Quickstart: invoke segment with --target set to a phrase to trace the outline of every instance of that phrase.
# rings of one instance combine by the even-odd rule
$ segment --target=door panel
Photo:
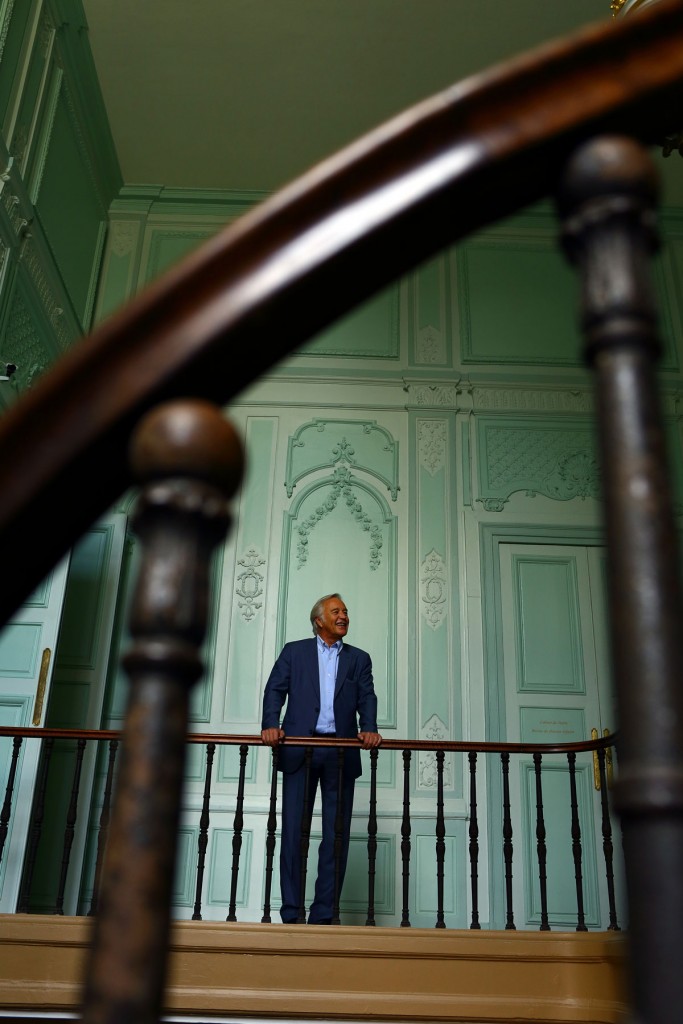
[[[69,559],[67,555],[40,585],[22,608],[0,633],[0,725],[43,726],[54,668],[54,655],[61,616]],[[13,912],[16,907],[40,748],[38,742],[29,738],[23,741],[13,789],[10,821],[0,868],[0,912]],[[3,736],[0,740],[0,792],[4,800],[11,765],[12,740]]]
[[[513,742],[579,742],[590,738],[592,729],[612,728],[615,706],[609,669],[604,578],[605,551],[577,545],[524,544],[499,544],[506,738]],[[545,844],[548,914],[551,928],[577,927],[577,891],[572,847],[570,774],[566,756],[543,756],[540,834],[538,830],[536,776],[532,756],[511,759],[510,788],[514,857],[513,892],[516,927],[538,928],[541,922],[538,840]],[[576,755],[576,802],[581,835],[581,867],[585,921],[589,928],[606,928],[609,922],[599,794],[595,791],[592,761],[585,755]]]

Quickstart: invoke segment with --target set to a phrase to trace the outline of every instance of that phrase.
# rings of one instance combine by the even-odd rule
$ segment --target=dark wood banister
[[[439,741],[384,738],[380,750],[413,750],[490,753],[535,753],[548,754],[577,753],[605,749],[618,745],[618,734],[610,734],[589,740],[567,743],[523,743],[491,741]],[[39,739],[47,738],[60,739],[110,740],[124,738],[121,730],[104,730],[65,728],[0,726],[0,736]],[[263,746],[260,735],[252,734],[198,733],[187,733],[187,743],[204,745],[210,743],[235,746],[240,745]],[[357,740],[340,738],[328,739],[321,737],[293,737],[286,738],[285,743],[297,746],[316,746],[353,747],[359,745]]]
[[[578,143],[599,133],[622,132],[651,145],[679,122],[683,84],[683,3],[663,0],[635,17],[603,22],[458,84],[400,115],[321,164],[210,240],[77,344],[0,418],[0,534],[3,556],[0,624],[6,621],[86,528],[131,485],[127,441],[143,413],[163,399],[195,395],[226,404],[288,353],[383,286],[435,252],[482,227],[554,193],[560,169]]]
[[[521,754],[529,753],[556,754],[578,753],[610,749],[618,745],[618,733],[610,733],[587,740],[564,743],[534,743],[491,741],[420,740],[391,738],[384,738],[380,750],[442,751],[453,753],[498,753]],[[0,726],[0,737],[40,740],[47,739],[100,741],[121,740],[124,736],[123,730],[38,727]],[[186,736],[186,742],[195,745],[253,746],[258,747],[263,746],[260,734],[237,734],[188,732]],[[306,737],[289,736],[283,743],[296,746],[308,746],[357,747],[358,741],[344,738]]]

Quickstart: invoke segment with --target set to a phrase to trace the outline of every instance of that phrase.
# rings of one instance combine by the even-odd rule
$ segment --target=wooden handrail
[[[380,749],[391,750],[400,750],[493,753],[536,753],[547,754],[578,753],[610,748],[618,744],[618,734],[611,733],[607,735],[582,741],[565,743],[536,743],[485,741],[423,740],[384,738]],[[0,737],[104,740],[123,739],[123,732],[119,730],[101,730],[68,728],[0,726]],[[259,734],[187,733],[186,741],[197,746],[212,743],[218,745],[240,745],[261,746],[262,742]],[[286,738],[285,743],[294,746],[312,746],[357,747],[358,741],[353,739],[291,736]]]
[[[129,435],[143,413],[162,399],[191,395],[225,403],[299,345],[392,280],[437,251],[485,225],[554,193],[559,170],[578,143],[598,133],[623,132],[651,145],[678,121],[683,83],[683,2],[664,0],[634,17],[602,22],[453,87],[415,106],[324,162],[207,242],[67,353],[0,419],[0,534],[3,556],[0,623],[4,623],[78,537],[131,483],[127,452]]]

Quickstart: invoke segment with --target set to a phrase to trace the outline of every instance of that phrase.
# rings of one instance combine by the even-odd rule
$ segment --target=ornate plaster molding
[[[433,548],[423,560],[420,567],[420,600],[422,616],[432,630],[436,631],[445,621],[449,605],[447,579],[447,569],[443,556]]]
[[[264,594],[263,588],[264,576],[258,569],[266,564],[266,560],[255,546],[250,546],[238,561],[243,570],[237,577],[237,583],[235,590],[238,599],[237,603],[243,620],[248,623],[253,620],[257,613],[262,607],[262,602],[256,600]]]

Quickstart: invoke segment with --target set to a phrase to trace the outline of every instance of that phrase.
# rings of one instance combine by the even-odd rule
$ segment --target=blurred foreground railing
[[[369,752],[368,809],[364,830],[367,846],[367,899],[366,926],[376,926],[375,886],[377,881],[378,765],[381,759],[401,756],[404,800],[400,809],[400,927],[411,927],[411,823],[415,789],[412,773],[414,755],[434,755],[435,767],[433,822],[437,904],[434,928],[445,928],[444,894],[447,875],[445,858],[447,825],[454,816],[454,797],[444,795],[444,763],[447,754],[462,754],[462,785],[468,834],[469,929],[480,929],[480,822],[498,820],[502,839],[502,876],[497,881],[505,895],[505,929],[516,929],[512,876],[519,871],[520,847],[535,848],[534,882],[540,902],[540,931],[551,930],[547,894],[559,880],[547,877],[547,856],[550,843],[569,850],[574,874],[576,931],[588,931],[584,906],[584,863],[588,853],[593,862],[602,864],[608,904],[606,930],[619,930],[614,874],[615,853],[608,794],[613,762],[614,735],[580,743],[554,744],[385,740],[381,748]],[[84,875],[82,861],[73,857],[74,836],[79,819],[97,838],[92,888],[88,902],[80,893],[80,913],[96,914],[114,790],[121,733],[117,731],[19,728],[0,728],[1,763],[7,764],[0,816],[0,869],[16,810],[16,784],[25,744],[41,743],[31,816],[24,849],[21,886],[15,910],[20,913],[37,912],[31,896],[41,844],[50,839],[51,861],[43,863],[40,886],[56,893],[53,907],[39,907],[37,911],[64,915],[67,880]],[[232,819],[232,861],[230,867],[228,921],[237,921],[237,892],[241,872],[245,870],[242,854],[246,779],[250,758],[272,756],[274,768],[278,752],[265,748],[257,736],[191,734],[186,742],[202,750],[204,783],[200,812],[184,809],[183,820],[197,815],[197,844],[193,920],[201,920],[206,859],[211,833],[213,766],[217,747],[238,747],[239,771],[234,794],[229,795]],[[266,828],[262,923],[272,922],[271,902],[277,850],[279,775],[273,770],[265,819]],[[524,835],[519,835],[523,823],[511,811],[510,770],[520,758],[532,759],[535,805]],[[577,791],[577,771],[587,771],[594,779],[595,814],[601,829],[583,836]],[[567,782],[564,805],[552,805],[552,828],[549,822],[543,793],[547,770],[557,773],[559,754]],[[94,747],[97,755],[86,763],[99,766],[95,799],[89,796],[93,788],[86,785],[87,807],[81,804],[87,750]],[[352,747],[355,740],[290,739],[288,745]],[[50,784],[56,746],[61,749],[58,772],[62,793],[57,797]],[[44,829],[49,803],[64,809],[51,816],[49,837]],[[601,832],[602,850],[586,850],[586,842],[597,841]],[[361,818],[354,814],[354,831],[357,839]],[[420,815],[424,817],[424,798],[419,797]],[[332,922],[339,922],[338,901]],[[307,855],[310,835],[303,835]],[[223,795],[220,814],[226,813]]]

